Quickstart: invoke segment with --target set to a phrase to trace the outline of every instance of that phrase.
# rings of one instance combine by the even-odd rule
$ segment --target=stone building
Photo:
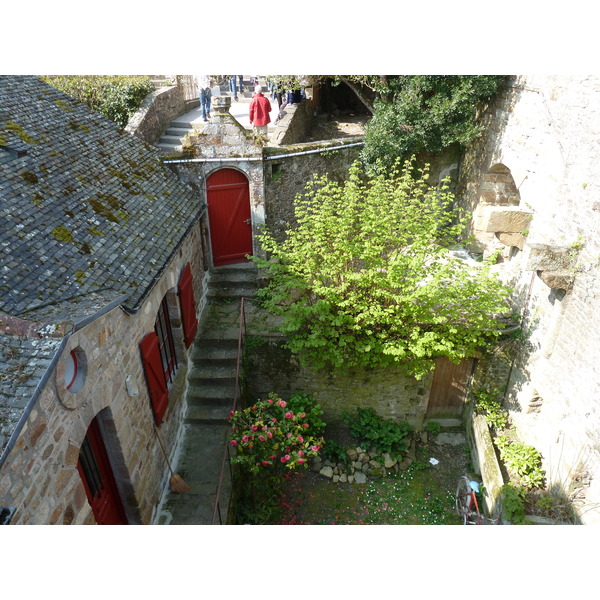
[[[504,280],[513,287],[520,338],[517,343],[501,345],[493,356],[479,362],[473,385],[499,389],[522,441],[535,447],[544,456],[544,466],[549,484],[574,499],[583,523],[600,523],[600,321],[599,243],[597,233],[600,229],[599,171],[600,141],[600,77],[522,76],[513,78],[484,116],[486,133],[469,148],[460,166],[459,196],[466,209],[473,211],[472,230],[475,240],[472,250],[487,256],[496,255]]]
[[[165,452],[171,454],[180,430],[186,378],[187,350],[193,339],[204,300],[206,271],[205,208],[201,195],[163,166],[156,150],[120,130],[112,123],[35,77],[0,77],[0,295],[0,504],[3,522],[29,524],[149,523],[168,476]]]

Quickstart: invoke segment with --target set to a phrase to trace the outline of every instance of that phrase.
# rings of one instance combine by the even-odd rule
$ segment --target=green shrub
[[[149,77],[117,75],[109,76],[91,76],[53,75],[41,77],[45,82],[81,102],[93,110],[112,120],[120,126],[125,128],[130,118],[141,105],[145,97],[155,89]]]
[[[349,466],[350,462],[350,458],[345,447],[334,440],[325,440],[321,453],[322,457],[334,463],[341,463],[345,466]]]
[[[500,397],[500,390],[495,389],[489,392],[485,390],[478,390],[474,391],[475,409],[477,413],[482,415],[488,424],[495,429],[505,429],[508,425],[508,412],[503,407],[501,402],[498,398]]]
[[[502,513],[504,518],[514,524],[525,524],[525,493],[523,489],[515,487],[510,484],[505,484],[502,488]]]
[[[425,431],[432,435],[436,435],[440,433],[441,429],[441,425],[439,422],[435,421],[431,421],[427,423],[425,427]]]
[[[361,442],[374,446],[379,453],[388,453],[392,456],[398,457],[408,450],[409,444],[410,425],[405,422],[398,423],[390,419],[379,417],[372,408],[365,409],[358,408],[355,415],[345,414],[344,419],[354,437]]]
[[[523,488],[530,489],[540,487],[544,484],[544,480],[545,474],[541,467],[542,454],[533,447],[518,441],[511,441],[504,434],[495,438],[494,442],[500,453],[500,458],[510,473],[515,475]]]

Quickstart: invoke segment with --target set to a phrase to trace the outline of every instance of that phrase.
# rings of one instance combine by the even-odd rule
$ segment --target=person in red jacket
[[[249,119],[250,123],[253,127],[254,132],[257,134],[267,135],[267,127],[270,122],[271,102],[262,93],[262,87],[258,84],[255,88],[255,94],[251,101],[249,109]]]

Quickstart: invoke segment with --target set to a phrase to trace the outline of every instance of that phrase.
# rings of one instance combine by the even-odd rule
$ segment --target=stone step
[[[236,375],[236,366],[234,362],[233,367],[227,367],[210,366],[200,369],[194,366],[188,375],[188,381],[191,386],[220,386],[233,387]]]
[[[235,361],[237,358],[238,348],[237,335],[235,339],[223,339],[210,343],[205,342],[205,338],[199,339],[195,342],[190,355],[192,362],[203,361]]]
[[[204,402],[213,403],[221,401],[233,396],[235,391],[235,376],[229,378],[213,379],[202,379],[191,381],[189,386],[187,395],[189,400],[193,398],[193,403],[200,404]]]
[[[232,300],[239,299],[242,297],[254,298],[257,296],[258,286],[253,287],[246,285],[238,285],[226,286],[221,285],[214,287],[210,285],[207,294],[207,298],[218,300]]]
[[[179,138],[185,137],[191,130],[191,128],[176,127],[172,125],[166,130],[164,135],[169,136],[175,136]]]
[[[196,343],[208,345],[212,345],[216,347],[226,347],[230,344],[235,343],[237,349],[237,345],[239,333],[239,327],[221,328],[217,327],[211,328],[203,326],[199,335],[198,335]]]
[[[251,287],[257,287],[257,272],[250,269],[238,269],[233,271],[211,273],[209,281],[209,286],[221,286],[230,287],[240,285]]]
[[[183,117],[174,120],[170,122],[169,127],[174,128],[191,130],[194,128],[194,124],[193,120],[189,118],[185,118],[185,114]]]
[[[447,429],[451,429],[456,428],[463,429],[463,423],[461,419],[457,418],[429,418],[424,421],[427,422],[436,422],[440,424],[442,428]]]
[[[212,424],[227,424],[231,409],[233,398],[227,405],[208,404],[199,406],[195,405],[189,405],[184,418],[184,422],[189,425]]]
[[[157,148],[163,152],[168,153],[182,152],[183,149],[181,145],[166,144],[162,143],[159,142],[156,146]]]
[[[159,140],[160,145],[161,144],[180,145],[183,143],[183,136],[165,135],[163,135]]]

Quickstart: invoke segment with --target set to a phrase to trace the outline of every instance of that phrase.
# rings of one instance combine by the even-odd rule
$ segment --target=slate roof
[[[188,229],[199,216],[200,200],[187,185],[179,181],[159,160],[159,151],[119,129],[116,124],[32,76],[0,76],[0,311],[22,317],[39,306],[87,295],[91,290],[112,289],[128,294],[128,306],[135,307]]]
[[[117,300],[133,309],[137,308],[189,229],[198,219],[202,210],[201,198],[162,164],[158,150],[120,130],[117,125],[33,76],[0,76],[0,466],[9,439],[32,403],[41,380],[49,369],[62,341],[62,335],[53,331],[53,324],[65,322],[77,323]],[[9,335],[3,333],[2,313],[47,326],[33,328],[30,335]]]

